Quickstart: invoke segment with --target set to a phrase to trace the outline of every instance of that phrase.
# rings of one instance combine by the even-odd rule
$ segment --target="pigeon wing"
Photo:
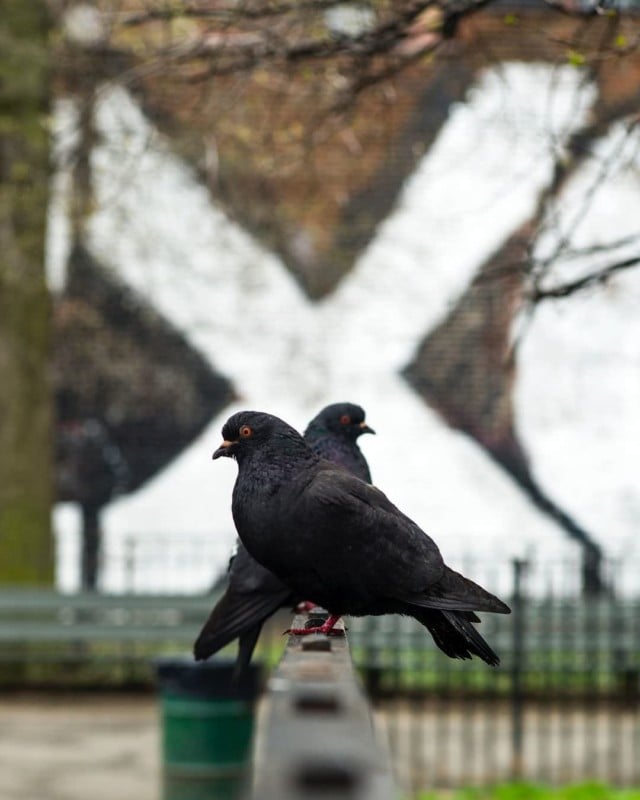
[[[306,494],[314,509],[322,508],[328,520],[324,522],[325,536],[332,526],[343,539],[338,544],[338,550],[347,563],[357,564],[357,576],[354,580],[364,580],[377,597],[424,608],[467,612],[484,611],[510,613],[508,606],[477,584],[446,566],[435,542],[412,520],[404,514],[378,489],[346,474],[337,473],[332,469],[320,469]]]
[[[510,614],[510,608],[498,598],[471,580],[446,566],[444,572],[438,583],[429,588],[428,593],[407,593],[398,598],[412,605],[424,608],[460,611],[483,611],[506,614]]]
[[[194,645],[194,653],[196,660],[206,659],[239,636],[260,626],[286,602],[290,595],[289,590],[283,587],[280,593],[255,593],[248,595],[228,589],[215,606],[200,633]]]
[[[312,519],[318,530],[317,540],[322,538],[331,543],[336,561],[340,558],[343,568],[353,569],[354,581],[364,582],[377,597],[395,598],[404,595],[419,594],[441,578],[445,566],[436,543],[410,519],[400,511],[380,490],[346,473],[321,465],[303,494],[303,513],[306,519]]]

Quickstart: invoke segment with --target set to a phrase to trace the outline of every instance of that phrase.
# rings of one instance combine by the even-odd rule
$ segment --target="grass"
[[[590,782],[557,787],[550,787],[538,784],[524,783],[510,783],[484,788],[464,788],[451,792],[427,792],[419,794],[417,800],[640,800],[640,788],[614,788],[601,783]]]

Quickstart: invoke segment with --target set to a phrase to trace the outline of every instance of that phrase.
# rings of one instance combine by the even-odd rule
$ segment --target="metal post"
[[[124,541],[124,581],[125,591],[134,594],[136,590],[136,539],[132,536],[127,536]]]
[[[528,564],[525,560],[514,559],[512,563],[514,580],[512,608],[513,622],[511,681],[511,702],[512,748],[511,773],[512,779],[521,779],[523,772],[524,716],[524,694],[523,677],[525,665],[525,650],[524,646],[525,632],[525,601],[523,589],[523,580]]]

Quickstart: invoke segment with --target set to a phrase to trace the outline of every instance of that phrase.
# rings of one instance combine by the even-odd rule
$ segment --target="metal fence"
[[[450,660],[437,651],[422,628],[411,620],[393,618],[352,620],[350,633],[353,652],[377,708],[380,721],[387,733],[400,783],[407,789],[488,784],[513,778],[551,783],[596,780],[622,785],[640,785],[640,598],[616,593],[613,565],[608,572],[608,592],[600,597],[585,597],[570,590],[573,564],[555,565],[554,577],[566,572],[565,582],[549,583],[545,592],[529,592],[527,577],[536,585],[541,565],[512,563],[513,589],[509,596],[513,612],[510,616],[484,615],[481,631],[501,657],[501,666],[493,669],[478,661],[463,662]]]
[[[233,549],[234,535],[229,530],[215,535],[206,535],[185,531],[184,533],[160,534],[153,536],[132,533],[122,536],[104,536],[99,560],[98,589],[104,593],[151,594],[195,594],[209,592],[224,575]],[[56,533],[56,584],[62,592],[76,592],[80,590],[80,531],[67,531]]]

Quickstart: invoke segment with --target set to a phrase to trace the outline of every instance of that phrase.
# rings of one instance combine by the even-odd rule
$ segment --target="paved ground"
[[[44,696],[34,695],[0,696],[0,799],[5,800],[158,800],[160,793],[160,764],[158,715],[154,697],[99,696],[70,695]]]
[[[511,709],[505,702],[434,701],[394,701],[379,709],[377,719],[391,747],[393,764],[403,787],[479,785],[509,780],[519,766],[521,778],[532,781],[557,784],[595,780],[622,785],[640,785],[640,710],[636,703],[623,708],[603,706],[595,701],[589,706],[529,706],[524,710],[521,759],[514,757]]]
[[[154,696],[106,695],[0,695],[0,800],[160,800],[160,751],[158,710]],[[393,751],[400,785],[456,785],[508,779],[513,766],[509,708],[498,703],[483,708],[482,704],[397,701],[378,709],[377,720]],[[530,779],[556,782],[579,781],[589,777],[626,784],[640,783],[640,716],[637,707],[621,709],[528,709],[525,714],[525,731],[523,751],[523,775]]]

